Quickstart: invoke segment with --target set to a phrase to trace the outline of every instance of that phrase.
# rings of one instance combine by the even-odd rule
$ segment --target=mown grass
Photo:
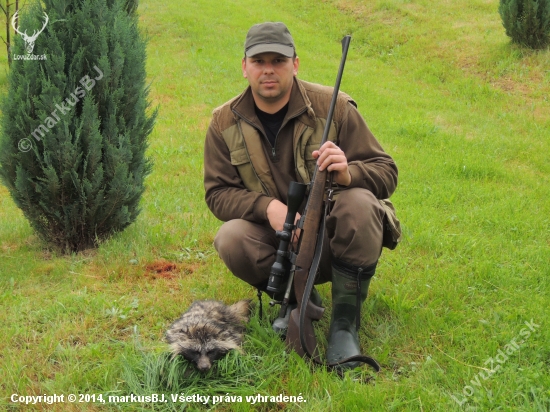
[[[156,164],[143,199],[143,211],[136,223],[94,251],[71,256],[58,256],[40,243],[4,188],[0,188],[0,405],[7,410],[256,410],[413,411],[473,409],[480,410],[546,411],[550,408],[550,338],[547,326],[550,289],[550,165],[547,154],[550,150],[550,51],[533,52],[510,45],[501,26],[497,1],[353,0],[250,2],[200,0],[190,5],[175,1],[140,1],[141,25],[150,38],[148,66],[153,102],[161,107],[149,152]],[[239,68],[245,32],[252,24],[267,20],[287,22],[297,43],[301,78],[330,85],[334,82],[343,34],[354,36],[341,88],[353,96],[372,130],[400,167],[400,183],[394,198],[405,232],[403,244],[394,252],[384,252],[363,313],[362,347],[383,364],[383,371],[374,377],[367,369],[341,378],[284,353],[282,344],[269,330],[269,320],[252,319],[242,354],[234,354],[220,361],[217,369],[202,377],[181,362],[168,363],[162,338],[167,326],[196,299],[216,298],[229,303],[256,293],[232,277],[215,254],[211,243],[220,223],[208,212],[202,197],[202,145],[211,110],[246,87]],[[10,402],[10,395],[97,393],[123,395],[158,393],[215,395],[304,395],[306,403],[156,404],[77,404],[21,406]],[[510,353],[493,375],[484,380],[491,360],[508,348]],[[157,274],[154,263],[175,262],[178,270]],[[319,287],[330,311],[330,285]],[[327,315],[319,326],[321,343],[328,328]],[[525,337],[526,320],[541,325]],[[508,345],[515,339],[526,341],[514,352]],[[0,83],[5,90],[7,69],[2,71]]]

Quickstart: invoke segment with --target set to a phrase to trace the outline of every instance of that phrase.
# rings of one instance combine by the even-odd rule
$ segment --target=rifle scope
[[[276,235],[280,240],[275,263],[272,266],[267,287],[267,291],[273,293],[278,293],[284,291],[284,284],[288,277],[290,265],[289,258],[288,247],[291,242],[292,237],[292,233],[295,228],[294,224],[297,212],[304,198],[308,185],[296,182],[290,182],[288,190],[288,196],[287,213],[284,225],[282,231],[276,231]]]

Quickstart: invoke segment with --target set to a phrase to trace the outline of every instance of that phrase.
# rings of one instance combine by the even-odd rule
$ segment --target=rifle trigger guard
[[[291,263],[294,264],[296,263],[297,256],[298,256],[297,254],[292,252],[288,252],[288,257]]]
[[[327,194],[327,199],[325,203],[325,216],[329,216],[331,208],[330,208],[333,198],[333,189],[328,189]]]
[[[296,221],[296,228],[298,228],[302,229],[304,224],[305,219],[305,215],[303,215],[298,221],[297,223]]]

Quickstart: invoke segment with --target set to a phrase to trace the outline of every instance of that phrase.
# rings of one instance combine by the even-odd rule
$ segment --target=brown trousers
[[[316,283],[324,283],[331,280],[331,261],[336,259],[352,265],[364,267],[376,263],[381,253],[382,246],[384,210],[371,192],[361,188],[352,188],[339,193],[331,212],[326,221],[326,233],[320,266],[320,274]],[[272,265],[275,259],[279,241],[269,223],[262,225],[236,218],[223,224],[215,237],[214,245],[224,263],[234,275],[255,287],[265,290]]]

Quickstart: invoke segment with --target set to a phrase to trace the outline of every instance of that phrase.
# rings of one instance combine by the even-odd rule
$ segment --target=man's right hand
[[[269,223],[272,228],[277,231],[282,231],[285,222],[288,209],[286,205],[278,200],[274,198],[268,205],[266,212]],[[300,229],[295,229],[295,236],[292,243],[295,245],[299,237]],[[298,212],[296,215],[295,224],[300,218],[301,216]]]

